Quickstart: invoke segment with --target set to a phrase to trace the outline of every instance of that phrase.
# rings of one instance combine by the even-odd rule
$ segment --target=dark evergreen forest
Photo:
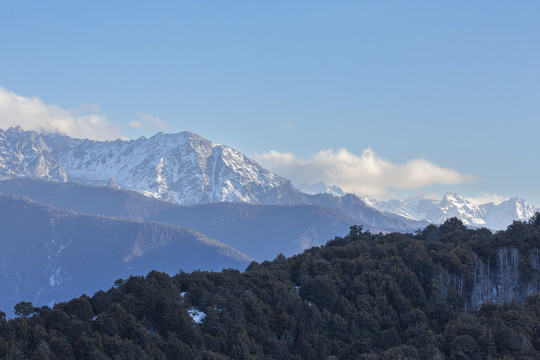
[[[150,272],[147,276],[118,280],[111,289],[48,307],[35,308],[30,302],[21,302],[14,308],[18,317],[13,319],[0,318],[0,357],[8,359],[540,359],[540,308],[538,251],[540,247],[540,214],[527,222],[515,222],[505,230],[494,234],[486,229],[467,229],[458,219],[451,219],[440,226],[431,225],[415,234],[374,234],[353,225],[348,235],[331,240],[324,246],[311,248],[299,255],[288,258],[279,255],[274,261],[254,262],[243,272],[228,269],[221,272],[180,272],[173,277],[157,272]],[[200,319],[192,316],[199,311]]]

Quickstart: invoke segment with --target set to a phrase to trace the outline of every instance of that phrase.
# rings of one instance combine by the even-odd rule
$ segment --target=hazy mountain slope
[[[104,186],[90,186],[73,182],[59,183],[23,178],[17,178],[0,181],[0,193],[19,196],[26,196],[38,202],[83,213],[142,220],[149,219],[151,215],[157,212],[176,207],[174,203],[148,197],[138,192],[130,190]]]
[[[99,187],[70,183],[54,183],[29,179],[13,179],[0,182],[0,192],[6,194],[26,196],[43,203],[80,212],[135,219],[157,221],[192,228],[233,247],[258,260],[272,259],[279,253],[290,255],[299,252],[308,247],[323,244],[327,239],[339,234],[346,233],[351,225],[358,223],[358,219],[337,210],[315,205],[283,206],[277,205],[254,205],[235,203],[208,204],[189,207],[180,206],[167,202],[147,197],[137,192],[106,187]]]
[[[368,228],[375,229],[385,232],[410,232],[424,227],[429,223],[423,220],[411,219],[392,213],[387,213],[368,205],[361,199],[355,195],[351,194],[347,194],[343,196],[338,197],[325,193],[326,194],[307,195],[310,203],[337,209],[346,213],[357,219],[357,223],[363,225]]]
[[[24,198],[0,195],[0,264],[2,271],[0,306],[10,310],[17,301],[28,300],[40,304],[66,299],[80,293],[91,293],[101,288],[109,286],[116,279],[134,274],[144,274],[154,269],[174,274],[180,269],[188,271],[196,269],[218,270],[224,267],[243,269],[251,261],[247,256],[221,243],[207,238],[196,231],[160,223],[147,223],[90,215],[84,215],[39,204]]]
[[[172,208],[153,215],[152,219],[174,224],[194,228],[208,236],[215,238],[245,253],[259,261],[269,260],[281,253],[288,255],[296,254],[310,247],[324,244],[327,239],[347,232],[350,226],[358,222],[353,217],[333,209],[312,205],[285,206],[281,205],[259,205],[221,203],[194,206],[189,208],[183,207]]]

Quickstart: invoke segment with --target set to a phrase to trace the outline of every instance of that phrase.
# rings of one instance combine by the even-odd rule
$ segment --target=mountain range
[[[380,200],[364,195],[359,197],[366,204],[387,214],[391,214],[413,220],[424,221],[435,224],[441,224],[446,220],[453,217],[457,217],[466,225],[472,227],[485,227],[492,230],[503,230],[515,220],[527,222],[540,208],[534,206],[523,199],[515,197],[506,200],[498,204],[492,202],[481,204],[477,204],[456,193],[447,193],[439,200],[420,196],[403,199]],[[322,182],[311,185],[304,183],[297,187],[303,192],[309,194],[328,194],[338,198],[347,195],[342,189],[334,185],[330,186]]]
[[[217,270],[230,267],[242,270],[253,260],[261,262],[272,259],[281,254],[288,256],[325,243],[329,239],[347,232],[351,225],[358,224],[372,232],[412,232],[433,223],[442,223],[447,218],[457,216],[468,226],[502,229],[515,220],[527,220],[538,210],[522,199],[511,199],[501,204],[476,205],[456,194],[447,194],[441,201],[415,198],[403,200],[380,201],[343,192],[340,188],[321,183],[296,189],[289,181],[268,171],[238,151],[212,142],[192,133],[162,134],[136,140],[96,141],[71,138],[60,134],[42,134],[17,127],[0,132],[0,194],[0,244],[2,251],[0,262],[5,275],[0,290],[4,295],[0,307],[9,310],[17,300],[30,300],[38,304],[53,302],[102,288],[121,277],[157,270],[172,274],[180,270]]]
[[[23,177],[58,182],[77,182],[82,184],[102,186],[109,185],[125,189],[135,190],[147,196],[186,206],[220,203],[241,203],[255,205],[316,205],[334,209],[353,217],[356,222],[373,231],[414,231],[432,223],[442,223],[445,219],[456,216],[469,226],[486,227],[495,230],[503,229],[514,220],[528,220],[538,209],[522,199],[510,199],[498,205],[490,204],[477,205],[456,194],[448,194],[441,200],[414,198],[403,200],[378,201],[368,197],[347,194],[337,186],[327,186],[322,183],[311,185],[303,184],[297,189],[286,179],[270,172],[248,157],[229,147],[215,143],[189,132],[170,134],[159,133],[149,138],[142,137],[135,140],[96,141],[84,139],[78,139],[56,133],[42,134],[17,127],[0,132],[0,174],[4,177]]]
[[[147,196],[187,206],[223,202],[268,205],[320,205],[341,211],[355,218],[355,221],[374,231],[410,231],[424,227],[428,222],[413,220],[393,214],[386,214],[365,204],[363,200],[351,194],[338,198],[329,194],[309,195],[295,189],[289,181],[264,169],[253,160],[235,150],[223,145],[216,144],[195,134],[187,132],[172,134],[159,133],[147,139],[143,137],[133,140],[98,141],[78,139],[58,134],[41,134],[16,127],[0,132],[3,149],[12,161],[6,162],[1,174],[5,177],[22,177],[60,182],[69,181],[98,186],[110,185],[125,189],[135,190]],[[40,166],[29,166],[37,161]]]
[[[472,227],[485,227],[494,230],[503,230],[514,220],[527,221],[540,209],[519,198],[511,198],[499,204],[490,203],[482,204],[476,204],[455,193],[447,193],[441,200],[413,197],[402,200],[379,201],[365,197],[363,198],[366,203],[375,208],[388,213],[393,213],[410,219],[421,220],[426,220],[432,223],[438,224],[443,223],[447,218],[457,217],[466,225]]]

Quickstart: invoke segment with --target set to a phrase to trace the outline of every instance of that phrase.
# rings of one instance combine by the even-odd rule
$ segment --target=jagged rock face
[[[445,300],[449,295],[449,289],[453,286],[463,297],[465,310],[474,309],[479,309],[483,303],[489,301],[501,304],[512,301],[523,302],[527,296],[540,291],[540,278],[538,274],[540,270],[540,254],[537,248],[528,254],[529,261],[532,266],[528,274],[524,275],[525,268],[520,271],[520,265],[521,257],[526,256],[513,247],[509,248],[501,247],[498,251],[496,259],[490,263],[489,259],[482,259],[474,255],[474,271],[466,276],[451,273],[445,270],[438,275],[437,284],[441,300]]]
[[[41,179],[49,181],[62,182],[67,181],[67,176],[63,168],[59,165],[40,135],[37,133],[29,131],[23,131],[19,126],[5,131],[0,130],[0,172],[5,176],[27,177]]]
[[[268,203],[278,203],[290,193],[295,191],[289,181],[265,170],[254,161],[229,147],[217,144],[189,132],[176,134],[166,134],[160,133],[148,139],[142,137],[136,140],[120,140],[104,142],[74,139],[58,135],[47,135],[45,138],[57,159],[68,175],[69,180],[87,184],[106,185],[112,177],[119,186],[141,191],[147,195],[176,202],[181,205],[189,205],[220,202],[245,202],[253,204]]]

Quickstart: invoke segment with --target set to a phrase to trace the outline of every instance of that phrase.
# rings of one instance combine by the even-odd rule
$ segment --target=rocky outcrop
[[[459,294],[456,299],[457,303],[461,302],[465,310],[478,309],[485,302],[489,301],[501,304],[512,301],[523,302],[527,296],[540,291],[540,254],[539,249],[535,249],[528,254],[522,255],[516,247],[500,247],[495,259],[482,259],[477,254],[473,256],[474,270],[463,274],[451,272],[446,269],[441,270],[437,278],[437,285],[441,300],[446,300],[452,296],[456,296],[455,290]]]

